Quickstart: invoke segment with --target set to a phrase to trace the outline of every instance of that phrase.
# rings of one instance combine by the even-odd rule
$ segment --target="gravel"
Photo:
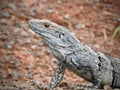
[[[64,17],[64,19],[69,19],[70,17],[70,15],[69,14],[65,14]]]
[[[9,2],[8,7],[14,10],[16,10],[16,5],[14,3],[10,3]]]
[[[8,12],[2,12],[2,16],[6,18],[10,18],[11,16],[12,15]]]
[[[80,29],[85,28],[85,25],[82,23],[80,22],[75,25],[75,29],[79,30]]]

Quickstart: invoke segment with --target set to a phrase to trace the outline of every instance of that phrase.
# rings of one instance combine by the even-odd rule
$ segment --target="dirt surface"
[[[0,0],[0,80],[4,80],[7,82],[16,81],[27,82],[25,83],[30,82],[30,80],[38,81],[48,85],[55,70],[56,66],[56,62],[55,58],[51,55],[49,50],[46,45],[39,36],[32,32],[28,26],[28,20],[35,18],[41,19],[45,18],[50,20],[67,28],[82,42],[86,44],[95,50],[106,54],[109,55],[120,58],[120,37],[119,33],[115,38],[113,43],[111,37],[114,30],[119,26],[120,26],[120,1],[118,0],[63,0],[10,0]],[[65,82],[73,84],[80,84],[85,82],[86,81],[71,72],[67,70],[63,79],[63,82]]]

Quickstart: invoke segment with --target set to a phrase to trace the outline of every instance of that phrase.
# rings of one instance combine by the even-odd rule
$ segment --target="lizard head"
[[[42,36],[43,40],[44,38],[45,40],[48,44],[55,45],[52,47],[55,47],[57,45],[67,46],[68,44],[68,42],[69,38],[73,38],[69,36],[71,36],[71,35],[69,31],[65,28],[61,26],[50,21],[45,19],[40,20],[38,19],[33,19],[29,21],[29,25],[32,30],[33,31],[41,36]],[[70,44],[70,41],[69,42]]]
[[[62,34],[64,37],[64,31],[63,33],[62,27],[61,27],[58,25],[48,20],[44,19],[41,20],[37,19],[33,19],[29,21],[29,25],[32,30],[43,37],[43,38],[47,38],[51,39],[52,38],[56,39],[62,37]]]
[[[71,34],[67,29],[63,27],[48,20],[44,19],[41,20],[37,19],[33,19],[29,21],[29,25],[32,30],[33,31],[41,36],[48,45],[50,48],[55,49],[52,51],[56,51],[62,53],[67,53],[65,52],[69,50],[64,50],[69,48],[67,47],[71,47],[72,50],[72,45],[74,48],[74,46],[78,47],[76,45],[78,44],[78,40],[72,35]]]

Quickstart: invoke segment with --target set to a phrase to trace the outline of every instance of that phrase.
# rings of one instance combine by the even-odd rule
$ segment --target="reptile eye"
[[[47,29],[50,25],[48,24],[44,24],[44,25]]]

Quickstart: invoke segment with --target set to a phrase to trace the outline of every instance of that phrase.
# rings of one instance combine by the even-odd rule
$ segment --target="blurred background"
[[[82,42],[86,44],[95,50],[106,54],[109,55],[120,58],[120,34],[118,31],[114,38],[115,39],[111,39],[113,34],[118,27],[119,30],[120,22],[120,0],[0,0],[0,80],[6,80],[7,82],[12,81],[22,81],[27,82],[31,80],[35,80],[49,84],[50,81],[56,67],[56,62],[55,58],[51,55],[49,50],[46,45],[39,36],[31,31],[28,25],[28,21],[31,19],[35,18],[40,19],[47,19],[52,21],[67,28]],[[63,81],[66,82],[77,84],[84,82],[84,80],[80,78],[71,72],[70,71],[66,71]]]

